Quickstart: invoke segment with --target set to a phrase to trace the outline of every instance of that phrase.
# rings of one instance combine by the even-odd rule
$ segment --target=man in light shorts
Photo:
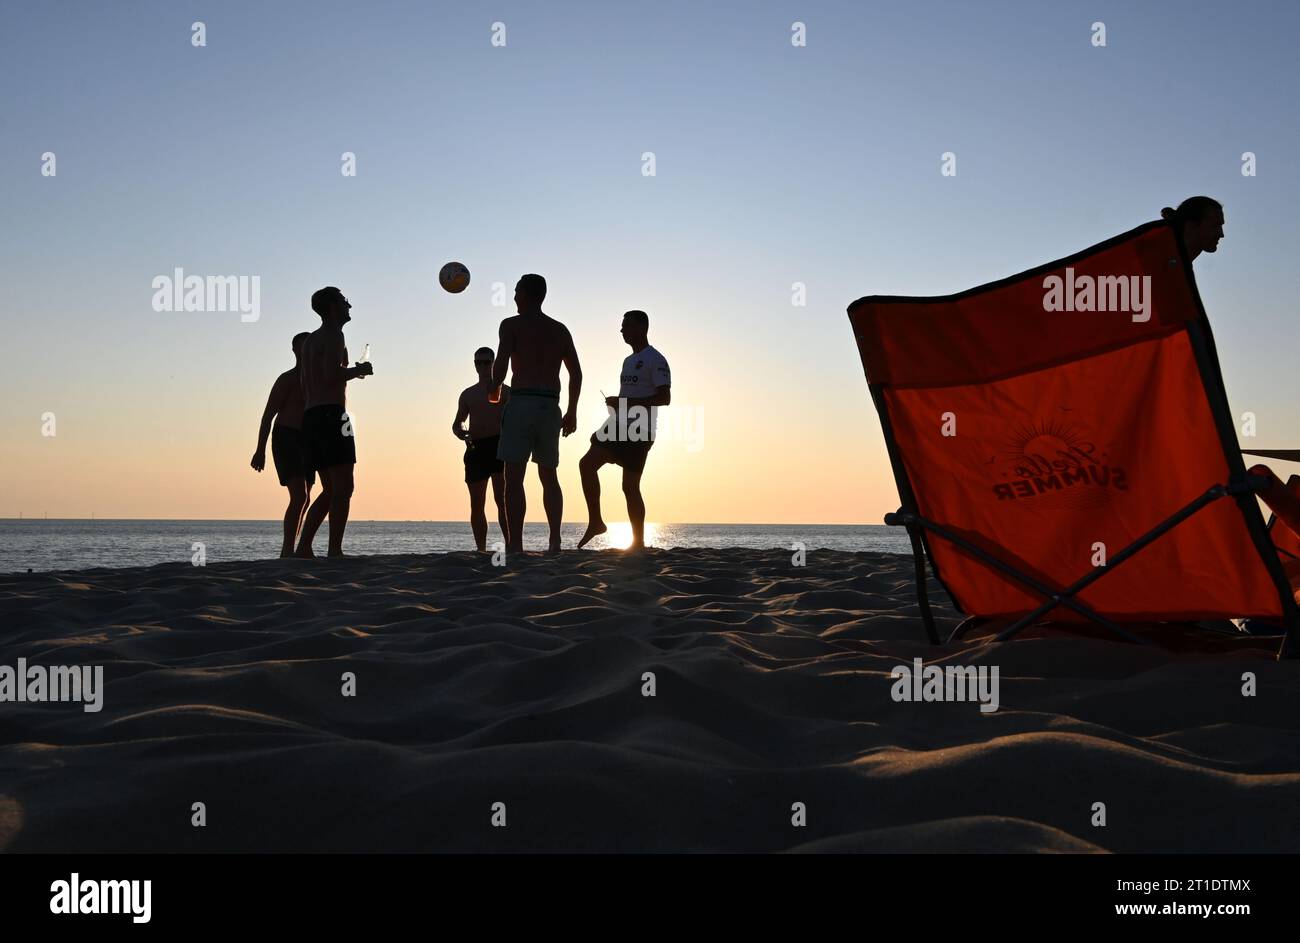
[[[526,273],[516,285],[515,300],[518,314],[500,323],[499,346],[492,373],[493,401],[499,401],[507,370],[511,370],[511,395],[503,414],[497,457],[505,463],[506,513],[509,535],[508,552],[522,552],[526,505],[524,478],[530,456],[536,465],[543,488],[543,502],[550,530],[549,551],[558,552],[564,500],[557,475],[560,435],[569,436],[576,428],[576,411],[582,377],[571,334],[562,323],[544,314],[541,309],[547,289],[543,276]],[[560,364],[568,369],[567,411],[560,414]]]

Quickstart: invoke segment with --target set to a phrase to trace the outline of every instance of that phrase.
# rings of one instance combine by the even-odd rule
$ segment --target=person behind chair
[[[1162,218],[1174,221],[1180,228],[1183,242],[1188,252],[1189,261],[1194,261],[1202,252],[1215,253],[1219,242],[1223,237],[1224,216],[1222,204],[1208,196],[1193,196],[1183,201],[1177,208],[1166,207],[1161,210]]]

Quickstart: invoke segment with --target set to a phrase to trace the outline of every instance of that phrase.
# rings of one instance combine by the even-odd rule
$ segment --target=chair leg
[[[951,643],[960,639],[962,636],[976,628],[980,624],[986,621],[983,617],[969,616],[954,628],[947,641]]]

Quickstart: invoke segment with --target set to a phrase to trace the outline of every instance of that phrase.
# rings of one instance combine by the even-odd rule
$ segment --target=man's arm
[[[499,329],[499,345],[492,372],[492,388],[499,394],[508,372],[515,345],[515,340],[513,332],[508,326],[510,319],[506,319],[501,322]]]
[[[274,418],[279,412],[287,393],[287,380],[285,375],[280,375],[273,384],[262,416],[259,431],[257,447],[250,466],[260,472],[265,466],[265,449]]]
[[[333,382],[347,382],[352,379],[371,375],[373,371],[371,364],[367,363],[351,367],[347,365],[348,356],[342,332],[340,330],[336,335],[330,336],[327,341],[326,371]]]
[[[459,439],[463,441],[468,440],[468,432],[464,429],[462,424],[469,414],[469,410],[465,402],[464,394],[462,393],[458,401],[458,410],[452,425],[452,433]]]
[[[571,334],[566,327],[565,332],[566,349],[562,359],[568,373],[568,409],[563,419],[562,432],[566,436],[576,430],[576,409],[580,394],[582,382],[582,374],[578,358]]]

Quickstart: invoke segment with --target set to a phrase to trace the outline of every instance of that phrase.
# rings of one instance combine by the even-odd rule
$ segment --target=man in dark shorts
[[[503,384],[499,402],[492,403],[489,397],[492,390],[492,371],[495,355],[491,348],[481,347],[474,353],[474,365],[480,380],[460,393],[457,412],[452,427],[453,434],[467,444],[464,459],[466,484],[469,490],[471,527],[478,551],[485,551],[488,526],[484,508],[487,486],[490,479],[504,542],[510,543],[504,501],[503,462],[497,458],[503,407],[509,399],[509,387]],[[470,423],[468,433],[462,426],[467,417]]]
[[[302,426],[304,406],[300,378],[301,350],[308,334],[304,332],[293,337],[292,346],[296,361],[295,367],[281,374],[273,384],[261,420],[256,451],[250,465],[259,473],[265,468],[265,454],[268,432],[271,439],[272,454],[279,481],[289,491],[289,502],[283,520],[283,541],[280,557],[290,557],[308,505],[311,488],[315,481],[315,474],[308,460]]]
[[[347,522],[354,485],[355,442],[351,420],[346,411],[346,382],[373,374],[372,364],[362,362],[350,368],[342,328],[350,319],[350,304],[337,287],[326,287],[312,294],[311,307],[322,318],[322,326],[308,336],[303,346],[300,369],[304,402],[303,431],[311,467],[321,474],[322,492],[308,510],[299,539],[295,556],[313,558],[312,541],[327,513],[330,519],[328,549],[329,557],[342,557],[342,541]]]
[[[645,505],[640,490],[640,483],[645,464],[654,441],[657,408],[671,403],[671,377],[667,361],[648,341],[648,316],[644,311],[634,310],[624,313],[620,334],[633,351],[623,362],[619,396],[607,398],[606,405],[612,412],[605,424],[590,437],[591,446],[579,463],[582,483],[589,514],[588,528],[578,544],[579,548],[607,530],[601,511],[598,471],[605,464],[617,464],[623,468],[622,484],[633,536],[629,551],[644,548]]]

